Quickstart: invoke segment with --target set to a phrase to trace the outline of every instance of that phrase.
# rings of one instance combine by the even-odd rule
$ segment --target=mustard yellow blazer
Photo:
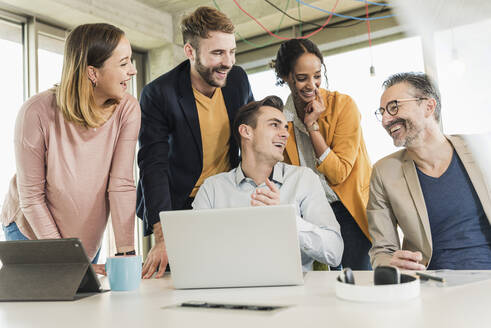
[[[372,169],[364,141],[360,124],[361,116],[354,101],[347,95],[320,89],[320,94],[326,107],[318,120],[319,127],[327,145],[331,150],[328,155],[321,164],[317,166],[318,171],[325,175],[327,182],[353,217],[364,234],[369,238],[366,210],[369,194],[370,175]],[[299,158],[293,126],[293,122],[289,122],[289,137],[284,154],[284,162],[294,165],[300,165]]]

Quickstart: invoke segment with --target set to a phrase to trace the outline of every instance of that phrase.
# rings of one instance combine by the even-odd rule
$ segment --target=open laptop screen
[[[296,224],[296,211],[294,205],[279,205],[274,206],[195,210],[160,212],[160,214],[172,277],[175,288],[203,288],[292,285],[303,284],[300,252]]]

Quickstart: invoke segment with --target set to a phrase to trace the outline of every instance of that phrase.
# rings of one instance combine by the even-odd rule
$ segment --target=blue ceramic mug
[[[107,258],[105,266],[106,271],[109,281],[110,287],[112,291],[129,291],[138,289],[141,281],[142,263],[142,257],[140,254],[135,256],[119,256]]]

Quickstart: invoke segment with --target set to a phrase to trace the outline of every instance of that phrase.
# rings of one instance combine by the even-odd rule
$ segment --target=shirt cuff
[[[328,147],[322,155],[317,159],[316,158],[317,164],[318,165],[319,165],[325,160],[329,153],[330,153],[331,149]]]

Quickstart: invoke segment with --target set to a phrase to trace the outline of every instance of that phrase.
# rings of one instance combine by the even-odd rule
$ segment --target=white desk
[[[138,292],[110,292],[71,302],[34,302],[0,303],[0,328],[31,327],[140,327],[144,328],[163,327],[293,327],[297,328],[310,327],[426,327],[491,327],[488,311],[491,311],[491,280],[483,281],[457,287],[439,287],[422,284],[420,298],[394,304],[377,303],[356,303],[336,299],[334,287],[337,272],[311,272],[305,276],[305,286],[281,287],[195,290],[173,290],[170,275],[158,280],[144,280]],[[266,313],[262,312],[239,310],[203,309],[168,307],[188,300],[202,300],[211,302],[292,305],[288,308]],[[361,281],[371,279],[373,272],[355,272],[355,279]],[[103,284],[107,284],[105,278]]]

